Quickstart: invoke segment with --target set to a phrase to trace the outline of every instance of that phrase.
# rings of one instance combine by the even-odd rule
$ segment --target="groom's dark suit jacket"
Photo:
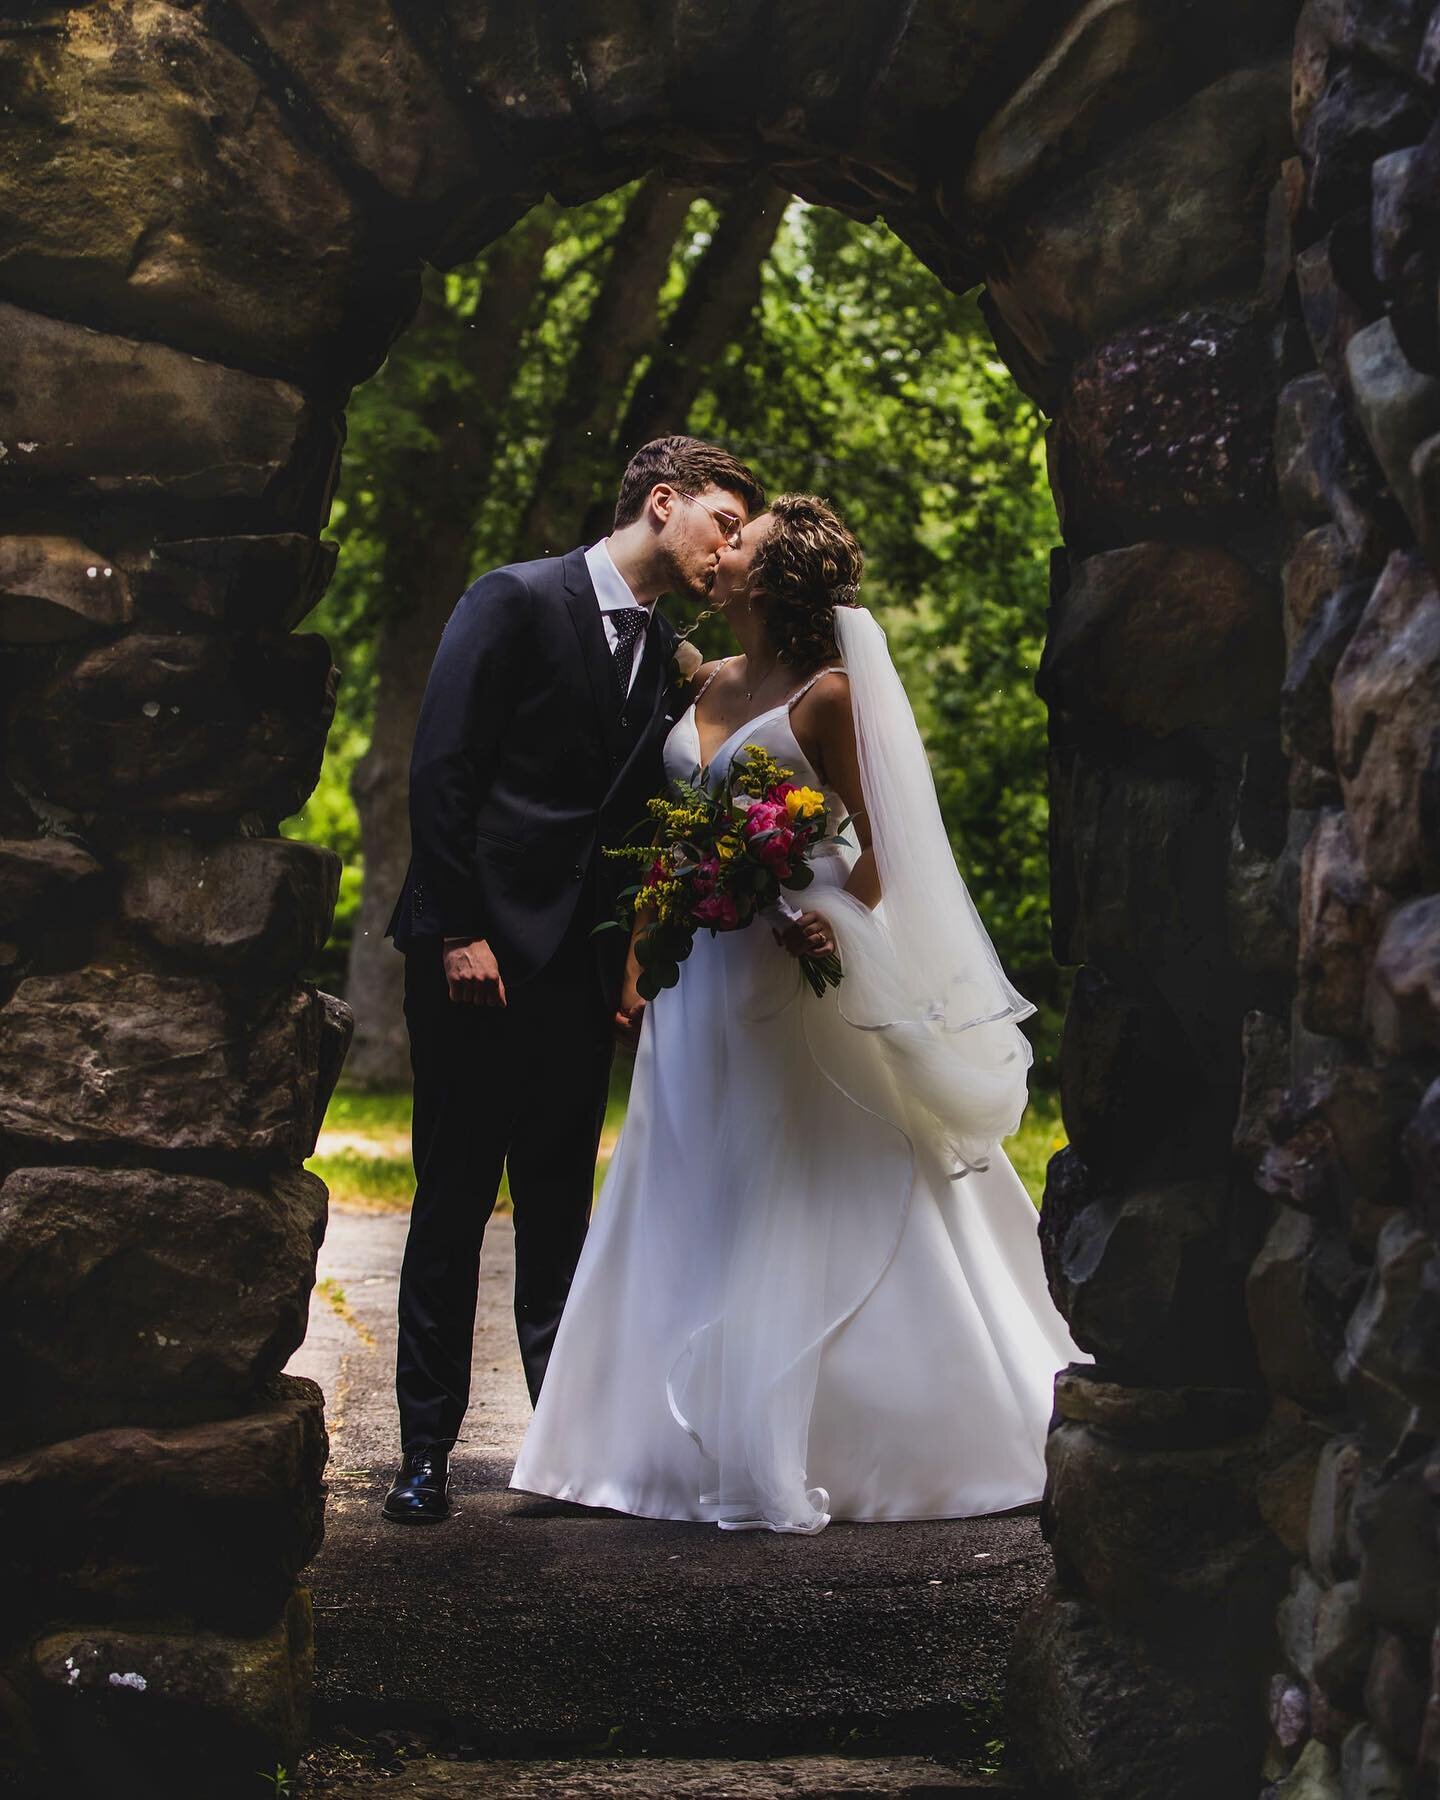
[[[623,705],[595,592],[581,549],[562,557],[511,565],[485,574],[462,595],[443,633],[422,701],[410,771],[411,862],[387,931],[404,951],[426,938],[468,935],[488,939],[507,984],[523,982],[552,958],[581,904],[593,910],[595,922],[615,915],[615,895],[637,878],[634,865],[599,857],[600,847],[619,843],[644,816],[646,800],[663,788],[661,749],[674,712],[670,673],[676,634],[667,620],[653,611],[638,672]],[[607,931],[595,941],[610,998],[619,990],[627,939],[624,931]]]

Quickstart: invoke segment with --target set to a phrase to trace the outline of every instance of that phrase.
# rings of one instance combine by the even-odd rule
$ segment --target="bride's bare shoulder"
[[[728,658],[722,658],[703,662],[691,671],[684,684],[683,691],[686,701],[693,702],[708,685],[714,676],[724,665]]]
[[[795,710],[799,712],[803,708],[806,715],[822,728],[830,720],[843,717],[848,719],[850,712],[850,686],[848,674],[841,668],[824,671],[809,685],[796,704]]]

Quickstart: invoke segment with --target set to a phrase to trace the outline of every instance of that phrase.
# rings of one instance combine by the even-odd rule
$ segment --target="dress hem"
[[[506,1486],[508,1491],[660,1522],[695,1523],[716,1528],[721,1522],[714,1517],[697,1512],[681,1513],[620,1504],[618,1500],[592,1498],[563,1483],[551,1489],[522,1485],[512,1481]],[[874,1524],[956,1521],[1006,1516],[1019,1508],[1040,1504],[1044,1489],[1024,1496],[975,1510],[930,1512],[860,1513],[832,1510],[831,1522]],[[788,1532],[784,1527],[769,1527],[781,1535],[815,1535],[811,1533]]]

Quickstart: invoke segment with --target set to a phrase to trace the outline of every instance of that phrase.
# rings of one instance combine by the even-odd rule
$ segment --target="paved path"
[[[423,1529],[390,1526],[377,1510],[394,1468],[393,1360],[395,1285],[407,1221],[402,1214],[333,1212],[307,1341],[289,1367],[323,1384],[332,1436],[326,1544],[309,1573],[316,1608],[318,1729],[323,1740],[396,1734],[414,1746],[495,1758],[590,1753],[747,1757],[834,1751],[975,1756],[996,1733],[1005,1659],[1015,1620],[1043,1584],[1049,1561],[1032,1517],[881,1525],[836,1524],[814,1537],[721,1533],[706,1526],[638,1520],[518,1495],[506,1483],[529,1412],[510,1313],[514,1242],[507,1217],[492,1221],[483,1258],[472,1408],[452,1465],[459,1510],[444,1525]],[[918,1792],[914,1785],[876,1786],[874,1792]]]

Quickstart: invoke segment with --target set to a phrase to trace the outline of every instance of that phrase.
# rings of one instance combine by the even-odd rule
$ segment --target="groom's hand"
[[[613,1022],[614,1034],[619,1045],[633,1053],[638,1047],[646,1001],[637,997],[632,1004],[621,1003],[615,1013]]]
[[[505,989],[496,960],[486,939],[458,940],[446,939],[443,949],[443,964],[450,999],[458,1003],[502,1008],[506,1006]]]

